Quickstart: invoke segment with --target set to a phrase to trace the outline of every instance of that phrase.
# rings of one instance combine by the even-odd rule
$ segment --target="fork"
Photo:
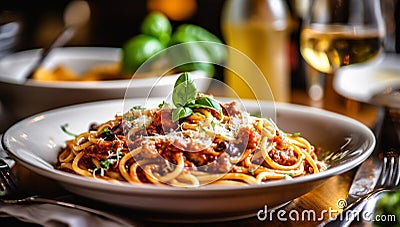
[[[36,195],[32,196],[25,197],[17,199],[8,199],[12,196],[16,196],[22,194],[21,190],[18,186],[17,178],[13,173],[11,169],[8,165],[3,158],[0,158],[0,198],[0,203],[7,204],[18,204],[39,203],[50,204],[76,209],[90,213],[106,219],[114,221],[122,226],[132,226],[132,224],[117,216],[109,213],[94,209],[88,207],[66,202],[56,200],[42,197]]]
[[[352,203],[346,206],[346,208],[337,216],[332,220],[322,223],[318,226],[349,226],[356,218],[356,216],[358,220],[360,216],[359,216],[365,206],[371,199],[380,194],[388,191],[395,190],[400,188],[400,153],[394,150],[390,150],[383,153],[383,161],[380,174],[377,182],[374,189],[369,193],[361,197]]]

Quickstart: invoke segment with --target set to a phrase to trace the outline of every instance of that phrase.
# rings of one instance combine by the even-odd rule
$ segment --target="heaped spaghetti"
[[[260,184],[273,180],[290,178],[317,173],[325,168],[323,163],[317,160],[317,151],[308,141],[297,133],[288,133],[281,131],[271,119],[252,116],[248,113],[239,109],[235,102],[225,103],[220,103],[211,96],[198,93],[187,73],[183,73],[177,81],[173,93],[173,105],[163,102],[157,108],[147,109],[137,105],[122,115],[116,115],[114,119],[98,124],[92,124],[87,132],[83,132],[67,142],[58,157],[57,169],[99,179],[187,187],[199,186],[209,184],[232,184],[237,185]]]

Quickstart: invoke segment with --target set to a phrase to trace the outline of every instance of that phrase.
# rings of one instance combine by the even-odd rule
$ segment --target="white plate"
[[[400,55],[386,53],[377,60],[371,63],[344,67],[338,70],[334,79],[334,87],[337,92],[345,97],[361,102],[368,103],[372,96],[385,90],[386,88],[400,86]]]
[[[135,78],[130,84],[130,80],[85,81],[61,81],[53,82],[29,80],[25,83],[23,83],[26,72],[38,57],[40,51],[36,49],[18,52],[3,58],[0,61],[0,99],[6,111],[2,111],[2,114],[8,113],[10,119],[15,121],[31,115],[37,113],[55,108],[84,102],[111,99],[119,99],[124,97],[127,88],[130,87],[129,97],[143,97],[147,95],[154,97],[165,97],[170,93],[176,80],[179,75],[172,75],[160,77],[142,78]],[[96,47],[66,47],[53,49],[43,63],[43,67],[50,69],[59,64],[65,65],[78,73],[82,73],[86,70],[96,65],[107,63],[114,63],[120,61],[121,50],[118,48]],[[195,71],[192,75],[199,90],[206,91],[209,85],[210,81],[205,73],[200,71]]]
[[[214,220],[223,220],[255,215],[266,206],[270,208],[286,203],[310,191],[322,183],[328,178],[352,169],[365,160],[371,153],[375,145],[375,137],[369,128],[359,122],[347,117],[319,109],[291,104],[277,104],[277,125],[286,132],[299,132],[314,144],[320,146],[329,151],[336,151],[347,142],[346,138],[351,138],[349,143],[342,152],[335,156],[335,160],[328,169],[317,174],[304,176],[290,180],[272,181],[262,185],[206,188],[196,188],[188,189],[169,187],[158,187],[154,185],[104,182],[67,173],[54,169],[57,155],[66,140],[72,138],[60,130],[61,125],[68,123],[70,132],[85,132],[92,122],[102,122],[113,118],[116,113],[121,113],[123,108],[123,100],[113,100],[72,106],[45,112],[25,119],[14,125],[5,132],[2,142],[4,147],[9,154],[25,167],[39,174],[57,181],[68,190],[79,195],[104,202],[136,209],[140,211],[147,211],[154,219],[158,215],[167,218],[177,217],[181,220],[203,221]],[[258,106],[257,102],[244,100],[243,102],[249,112],[257,110]],[[274,109],[274,105],[268,102],[261,102],[262,112],[269,112]],[[150,99],[147,103],[151,106],[159,104],[162,99]],[[131,99],[129,103],[144,103],[144,99]]]

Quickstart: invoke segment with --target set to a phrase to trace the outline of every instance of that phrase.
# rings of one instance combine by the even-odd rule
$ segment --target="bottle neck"
[[[267,26],[272,28],[275,30],[286,30],[289,26],[290,16],[288,8],[284,0],[227,0],[224,7],[223,11],[222,18],[223,23],[236,24],[255,24]]]

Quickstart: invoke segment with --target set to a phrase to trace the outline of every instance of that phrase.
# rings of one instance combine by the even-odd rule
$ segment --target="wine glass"
[[[381,11],[380,0],[311,0],[309,7],[309,11],[304,19],[300,35],[300,50],[303,57],[307,64],[321,73],[326,74],[325,83],[324,99],[328,102],[337,101],[336,94],[333,89],[333,79],[335,71],[341,67],[354,64],[363,63],[371,60],[377,58],[383,50],[383,40],[385,33],[384,22]]]

